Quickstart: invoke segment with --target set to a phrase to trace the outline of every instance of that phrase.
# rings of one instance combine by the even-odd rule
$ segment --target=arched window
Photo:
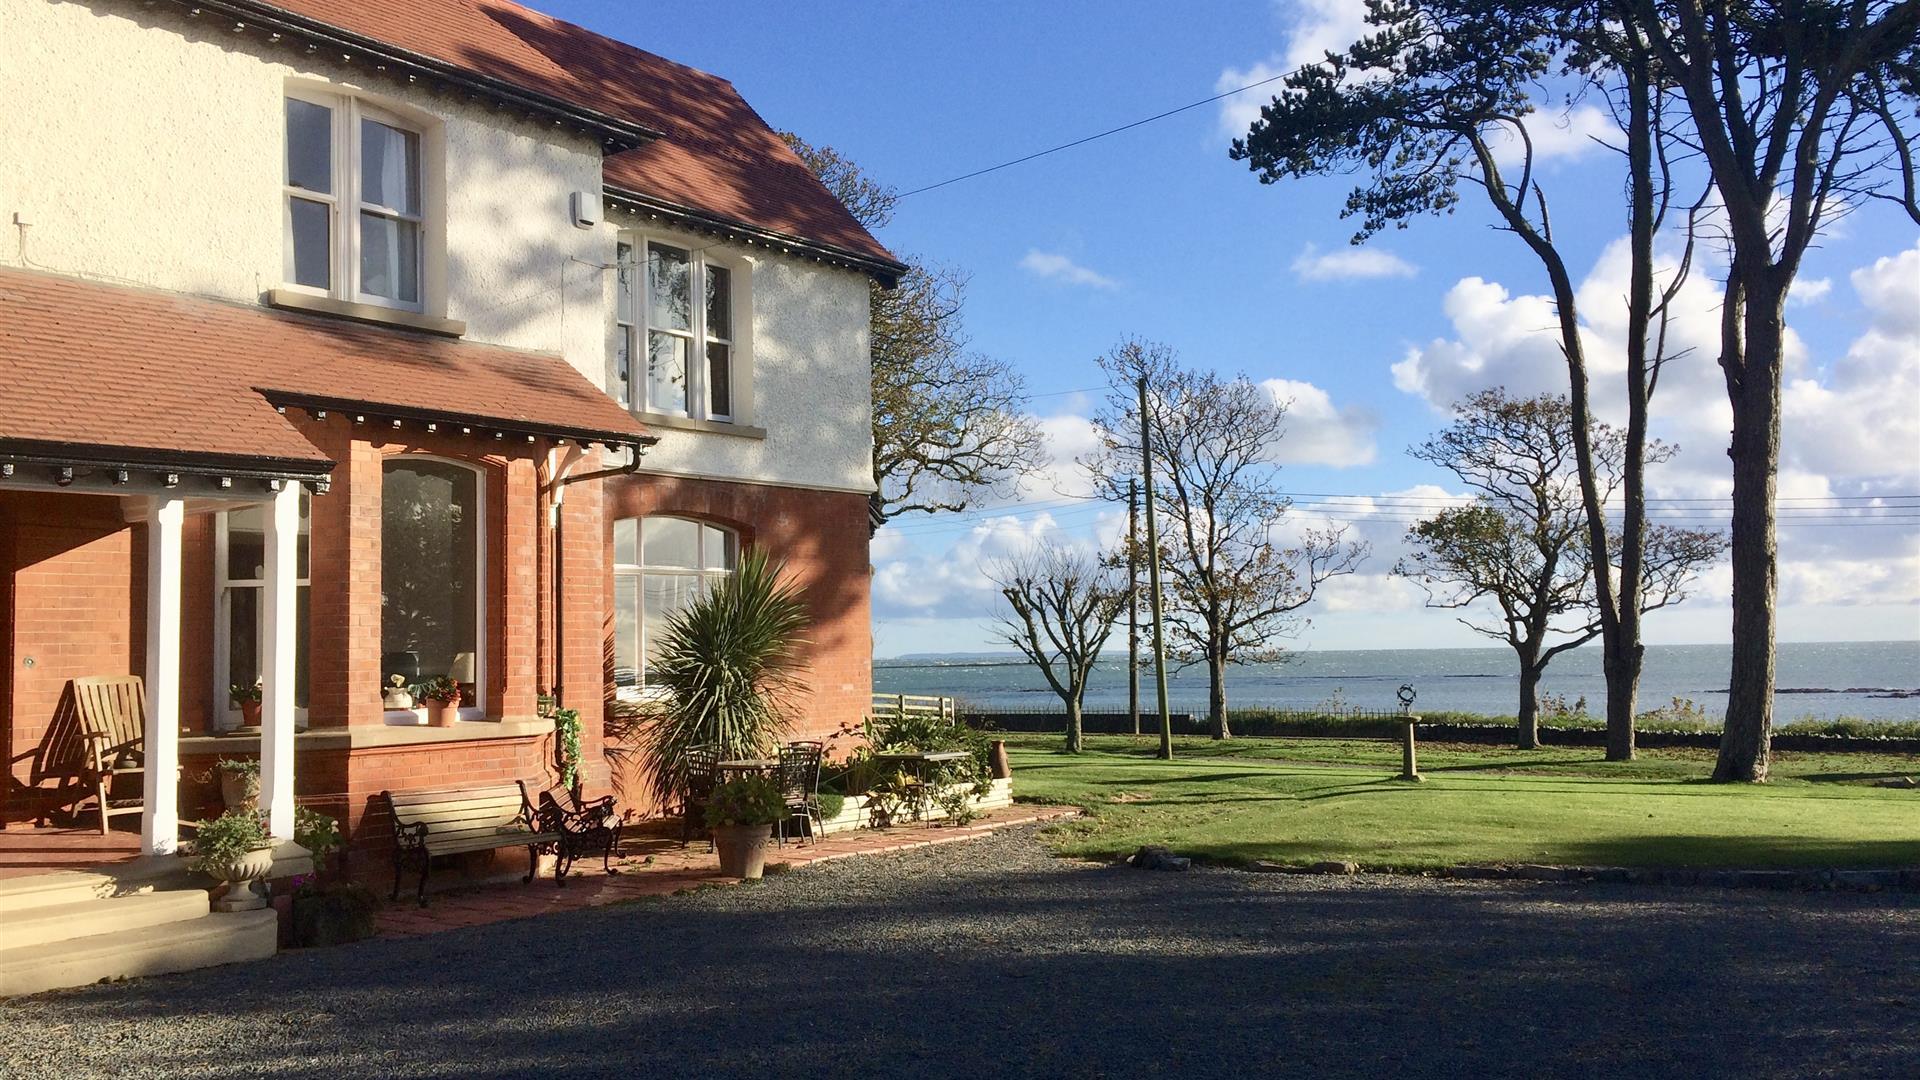
[[[485,596],[482,473],[463,463],[417,455],[390,457],[383,466],[382,511],[382,680],[400,674],[410,686],[447,674],[463,686],[462,719],[483,717]],[[424,711],[389,712],[389,722],[411,723],[424,721]]]
[[[614,521],[615,645],[614,681],[624,691],[636,693],[646,685],[646,668],[654,640],[674,614],[704,592],[712,583],[736,569],[738,538],[732,531],[694,520],[672,517],[621,518]]]

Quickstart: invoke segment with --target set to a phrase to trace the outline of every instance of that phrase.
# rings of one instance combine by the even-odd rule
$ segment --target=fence
[[[1230,713],[1229,722],[1235,734],[1254,736],[1397,738],[1405,721],[1399,710],[1344,709],[1290,710],[1253,709]],[[1014,732],[1056,733],[1065,731],[1065,711],[961,705],[959,711],[960,719],[972,726]],[[1134,722],[1130,712],[1089,711],[1082,714],[1082,729],[1089,734],[1133,734]],[[1209,735],[1212,730],[1205,716],[1187,712],[1170,713],[1171,728],[1174,735]],[[1159,720],[1156,712],[1143,711],[1138,719],[1142,734],[1158,734]]]
[[[951,722],[956,720],[958,713],[957,701],[953,698],[927,695],[887,694],[877,694],[872,695],[871,714],[876,720],[882,721],[911,716],[922,716],[935,717]]]

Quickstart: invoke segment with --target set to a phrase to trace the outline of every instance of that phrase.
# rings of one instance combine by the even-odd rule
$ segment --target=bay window
[[[414,686],[448,675],[462,688],[461,719],[481,719],[485,683],[483,489],[481,472],[460,462],[409,454],[389,458],[383,468],[381,554],[381,639],[383,684],[397,674],[407,686]],[[425,711],[417,700],[415,711],[389,710],[389,723],[423,723]]]
[[[243,717],[232,690],[257,686],[263,674],[264,638],[262,614],[267,583],[265,579],[265,529],[268,506],[255,504],[215,515],[214,549],[215,555],[214,716],[216,729],[229,730],[241,726]],[[305,727],[309,697],[308,641],[310,496],[303,490],[299,502],[299,533],[296,545],[295,687],[296,727]]]
[[[691,248],[662,241],[636,239],[618,244],[614,362],[615,396],[639,411],[725,422],[734,419],[736,345],[734,320],[737,309],[735,271]]]
[[[355,97],[303,92],[286,96],[284,272],[287,285],[340,299],[417,311],[422,310],[425,208],[422,134],[417,125]]]
[[[690,519],[658,516],[614,520],[615,644],[614,681],[623,693],[636,694],[646,685],[646,668],[657,639],[675,614],[737,568],[738,538],[732,531]]]

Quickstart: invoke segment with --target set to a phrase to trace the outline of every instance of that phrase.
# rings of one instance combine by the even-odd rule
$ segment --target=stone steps
[[[90,899],[16,910],[0,915],[0,956],[30,946],[167,925],[202,918],[208,914],[207,894],[202,890],[153,892],[106,899]]]
[[[152,882],[172,874],[134,875],[63,871],[0,881],[0,998],[117,979],[138,977],[271,957],[277,949],[278,917],[273,909],[211,915],[208,894],[203,888],[155,888]]]

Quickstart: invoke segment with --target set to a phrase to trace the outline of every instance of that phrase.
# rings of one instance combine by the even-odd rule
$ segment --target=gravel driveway
[[[271,962],[41,996],[0,1005],[0,1075],[25,1078],[80,1076],[626,1076],[931,1078],[1159,1076],[1920,1076],[1920,900],[1914,897],[1256,875],[1226,871],[1156,873],[1053,859],[1029,827],[962,844],[822,864],[747,886],[395,941],[285,954]]]

